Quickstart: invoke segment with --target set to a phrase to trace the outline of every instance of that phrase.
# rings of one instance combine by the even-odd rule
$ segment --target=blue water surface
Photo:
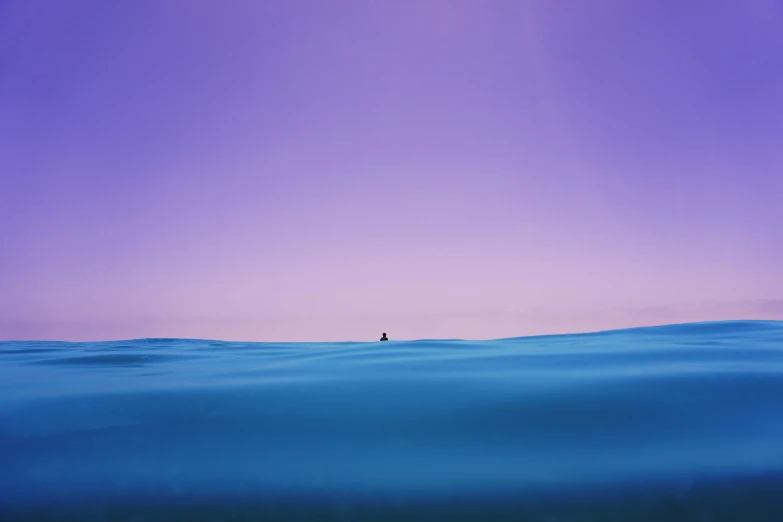
[[[731,321],[676,325],[594,333],[479,341],[447,340],[323,343],[253,343],[168,339],[78,343],[39,341],[0,342],[0,519],[6,520],[442,520],[783,520],[783,321]]]

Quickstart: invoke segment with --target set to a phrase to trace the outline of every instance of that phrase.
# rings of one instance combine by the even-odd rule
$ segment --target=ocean
[[[179,339],[147,339],[105,342],[0,341],[0,521],[42,520],[83,521],[225,520],[336,521],[390,520],[651,521],[783,521],[783,321],[729,321],[649,327],[584,334],[525,337],[485,341],[449,340],[319,343],[269,343]]]

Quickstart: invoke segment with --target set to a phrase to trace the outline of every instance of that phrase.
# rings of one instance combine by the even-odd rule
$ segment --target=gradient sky
[[[783,3],[779,0],[245,0],[66,0],[0,0],[0,339],[96,340],[147,337],[190,337],[269,341],[376,340],[384,330],[393,338],[492,338],[700,320],[783,318]]]

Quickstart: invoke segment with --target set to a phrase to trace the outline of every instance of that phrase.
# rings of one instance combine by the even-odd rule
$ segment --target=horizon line
[[[626,332],[635,330],[652,329],[664,329],[673,327],[692,326],[704,326],[730,323],[735,324],[740,323],[757,325],[763,323],[771,324],[778,323],[783,326],[783,320],[769,319],[729,319],[725,320],[712,320],[668,323],[575,332],[527,335],[485,339],[447,338],[391,339],[387,342],[404,342],[455,341],[478,342],[501,341],[541,338],[594,335]],[[44,343],[51,342],[71,344],[133,342],[143,341],[199,341],[229,343],[278,344],[361,344],[376,343],[380,341],[358,341],[354,340],[332,341],[236,341],[206,338],[174,337],[141,337],[137,338],[110,339],[87,341],[48,340],[40,339],[0,339],[0,343]]]

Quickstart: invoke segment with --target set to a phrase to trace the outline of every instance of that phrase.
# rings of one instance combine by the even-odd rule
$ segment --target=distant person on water
[[[380,341],[388,341],[387,334],[385,333],[383,333],[381,338]]]

